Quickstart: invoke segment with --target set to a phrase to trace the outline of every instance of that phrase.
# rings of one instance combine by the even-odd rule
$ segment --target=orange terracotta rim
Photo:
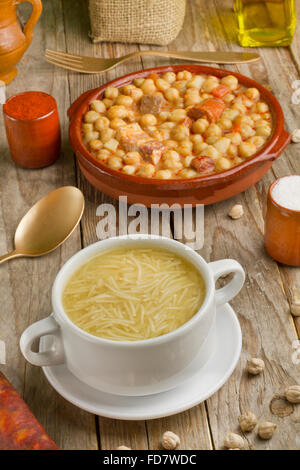
[[[183,187],[188,188],[199,186],[199,184],[204,183],[212,187],[216,184],[222,181],[230,181],[232,177],[240,173],[242,177],[253,165],[274,160],[281,154],[282,150],[289,142],[291,136],[284,129],[284,117],[280,104],[273,94],[260,84],[254,80],[238,73],[222,69],[193,64],[186,65],[163,66],[143,70],[131,73],[109,82],[98,88],[83,93],[71,106],[68,111],[68,115],[70,119],[69,137],[73,150],[94,167],[98,168],[101,172],[131,183],[137,183],[150,186],[159,186],[166,189],[179,189]],[[113,170],[96,160],[84,143],[81,130],[82,120],[83,115],[88,109],[90,102],[101,97],[105,90],[109,86],[120,87],[130,83],[136,78],[143,78],[152,73],[162,74],[168,72],[178,72],[183,70],[187,70],[193,73],[200,73],[208,75],[214,75],[220,78],[229,75],[233,75],[238,79],[240,83],[248,87],[254,87],[259,90],[264,100],[269,104],[272,116],[273,130],[267,144],[254,155],[246,161],[230,169],[212,175],[193,178],[187,180],[175,179],[164,180],[156,179],[144,178],[137,176],[129,175]]]

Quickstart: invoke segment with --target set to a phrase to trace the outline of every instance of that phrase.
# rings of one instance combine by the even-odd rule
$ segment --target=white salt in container
[[[300,266],[300,175],[290,175],[278,179],[271,185],[268,192],[267,207],[265,226],[265,243],[267,252],[276,260],[284,264],[294,266]]]

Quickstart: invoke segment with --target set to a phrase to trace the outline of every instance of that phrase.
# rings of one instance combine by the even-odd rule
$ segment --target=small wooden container
[[[41,168],[50,165],[56,161],[59,156],[61,142],[59,118],[56,101],[51,95],[41,92],[29,92],[17,94],[7,100],[3,107],[3,111],[7,137],[11,155],[15,163],[20,166],[26,168]]]
[[[277,261],[283,264],[294,266],[300,266],[300,211],[289,209],[279,204],[274,199],[272,193],[275,186],[279,181],[281,179],[277,179],[269,188],[267,200],[267,210],[265,224],[265,244],[268,254]]]

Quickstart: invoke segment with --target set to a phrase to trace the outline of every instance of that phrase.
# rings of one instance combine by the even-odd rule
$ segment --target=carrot
[[[217,86],[212,92],[213,95],[218,98],[222,98],[227,95],[230,91],[230,88],[225,85],[220,84],[222,85]]]
[[[28,407],[4,375],[0,371],[0,450],[57,450],[59,449],[54,442],[41,426]]]
[[[230,132],[240,133],[241,129],[241,122],[237,122],[237,123],[233,125],[232,130],[231,128]]]
[[[205,117],[212,123],[217,121],[225,109],[226,105],[223,101],[217,98],[209,98],[201,103],[196,105],[189,110],[188,115],[190,117],[193,119],[198,119],[202,117]]]

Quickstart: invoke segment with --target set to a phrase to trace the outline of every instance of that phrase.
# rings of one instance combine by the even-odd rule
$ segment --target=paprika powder
[[[31,91],[18,94],[11,97],[7,100],[3,107],[4,119],[7,137],[11,155],[15,163],[25,168],[41,168],[49,165],[55,162],[59,156],[61,140],[59,119],[56,101],[51,95],[43,92]]]

